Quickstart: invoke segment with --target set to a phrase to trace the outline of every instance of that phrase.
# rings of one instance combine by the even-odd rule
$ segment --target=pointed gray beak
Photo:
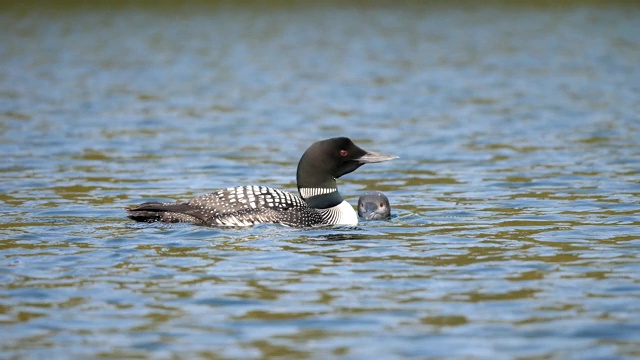
[[[366,154],[355,160],[356,161],[363,164],[368,163],[375,163],[387,161],[392,160],[398,158],[398,156],[390,155],[379,153],[371,152],[367,152]]]

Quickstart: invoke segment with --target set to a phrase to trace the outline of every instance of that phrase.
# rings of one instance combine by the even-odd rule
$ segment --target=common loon
[[[391,210],[388,198],[382,192],[368,192],[359,197],[358,203],[358,215],[365,220],[380,220],[389,219],[391,214]]]
[[[342,198],[337,188],[336,179],[355,170],[364,164],[388,161],[398,157],[395,156],[366,151],[355,145],[348,137],[337,137],[316,142],[307,149],[298,163],[296,180],[300,197],[289,192],[262,186],[243,186],[224,189],[197,197],[182,203],[171,203],[149,202],[127,209],[128,217],[136,221],[149,222],[188,222],[200,225],[215,226],[249,226],[260,223],[273,223],[296,227],[309,227],[323,225],[357,225],[358,217],[351,205]]]

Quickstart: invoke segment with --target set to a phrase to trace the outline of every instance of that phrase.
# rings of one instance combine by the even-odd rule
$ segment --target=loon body
[[[389,219],[391,215],[390,210],[391,210],[388,198],[382,192],[367,192],[360,197],[358,203],[358,215],[365,220],[382,220]]]
[[[127,209],[128,216],[133,220],[147,222],[188,222],[200,225],[215,226],[249,226],[261,223],[273,223],[296,227],[308,227],[326,225],[357,225],[358,217],[351,205],[342,198],[337,188],[336,179],[355,170],[364,164],[393,160],[394,156],[365,151],[357,146],[349,138],[339,137],[316,142],[307,149],[299,161],[297,171],[297,185],[300,196],[281,190],[260,186],[244,186],[227,188],[197,197],[182,203],[171,203],[149,202]]]

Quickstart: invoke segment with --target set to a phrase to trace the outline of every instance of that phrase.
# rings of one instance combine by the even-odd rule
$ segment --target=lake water
[[[186,5],[58,3],[58,8],[44,3],[1,5],[0,55],[0,349],[3,358],[164,358],[393,359],[397,358],[576,359],[631,358],[640,357],[640,7],[633,5],[571,5],[552,7],[426,3],[325,5],[213,5],[203,2]],[[362,222],[357,228],[300,230],[270,224],[244,229],[207,228],[184,224],[138,224],[127,219],[122,208],[152,199],[179,201],[223,187],[256,184],[295,191],[295,168],[300,155],[313,141],[335,136],[348,136],[365,149],[399,155],[397,160],[363,167],[339,180],[340,191],[352,205],[364,191],[383,191],[394,207],[391,221]]]

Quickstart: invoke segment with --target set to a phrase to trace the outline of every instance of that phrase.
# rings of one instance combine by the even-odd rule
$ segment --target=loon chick
[[[359,197],[358,203],[358,215],[365,220],[382,220],[389,219],[391,214],[391,210],[388,198],[382,192],[368,192]]]
[[[337,137],[316,142],[307,149],[298,163],[296,180],[300,197],[289,192],[262,186],[243,186],[224,189],[197,197],[182,203],[171,203],[149,202],[127,209],[128,217],[134,220],[144,222],[188,222],[200,225],[219,226],[248,226],[261,223],[274,223],[296,227],[308,227],[322,225],[357,225],[358,221],[357,215],[350,204],[343,199],[337,188],[336,179],[355,170],[366,163],[373,163],[391,160],[398,157],[362,150],[347,137]]]

